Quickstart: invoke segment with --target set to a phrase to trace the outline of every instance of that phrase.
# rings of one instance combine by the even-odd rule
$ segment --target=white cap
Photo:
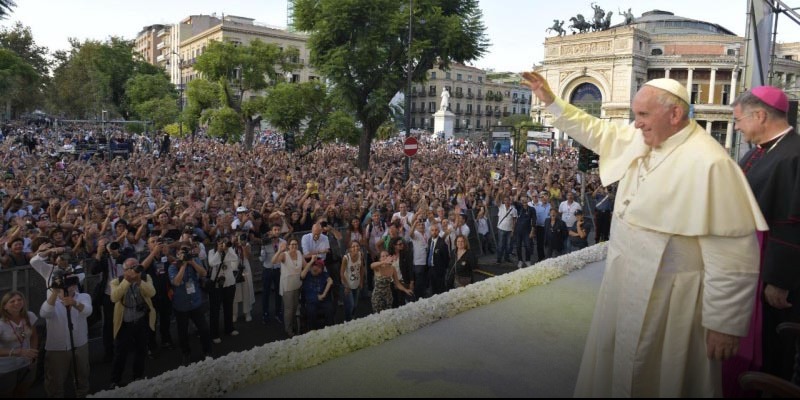
[[[240,213],[247,212],[248,210],[247,208],[243,206],[238,206],[236,210],[236,213]]]
[[[690,100],[689,95],[684,85],[675,80],[667,78],[660,78],[658,79],[654,79],[647,82],[644,84],[651,86],[664,90],[676,96],[682,100],[687,104],[690,104]]]

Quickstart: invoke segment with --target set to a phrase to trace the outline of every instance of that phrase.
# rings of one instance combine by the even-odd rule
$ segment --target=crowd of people
[[[522,156],[515,175],[509,155],[491,154],[483,143],[427,141],[412,162],[408,179],[402,179],[402,144],[397,139],[374,143],[370,171],[362,171],[355,167],[356,148],[332,143],[302,157],[285,152],[268,139],[251,151],[203,137],[172,141],[160,136],[148,147],[136,146],[127,160],[98,153],[86,157],[57,151],[94,133],[88,127],[42,128],[5,126],[0,197],[3,219],[0,241],[0,266],[5,269],[31,267],[47,281],[48,295],[45,304],[28,304],[20,292],[11,294],[8,319],[30,331],[37,318],[27,307],[46,320],[45,388],[51,396],[63,393],[67,363],[76,360],[76,395],[88,394],[87,326],[101,323],[105,361],[112,364],[111,386],[121,385],[127,354],[134,350],[133,380],[142,377],[147,351],[176,345],[170,329],[174,317],[178,344],[186,362],[190,362],[189,320],[200,336],[201,356],[213,356],[213,346],[238,335],[236,320],[279,320],[288,336],[334,323],[335,307],[344,307],[344,320],[351,320],[359,300],[368,300],[374,313],[470,283],[479,256],[493,251],[502,264],[515,252],[518,268],[586,245],[591,226],[580,215],[575,151],[564,146],[551,155]],[[0,353],[37,360],[38,340],[28,335],[24,341],[0,341]],[[589,195],[607,198],[595,175],[586,175]],[[259,275],[262,287],[262,315],[254,316],[255,284]],[[22,394],[32,375],[26,374],[16,385]],[[93,287],[87,284],[87,275],[100,281]],[[483,248],[470,249],[471,241]]]

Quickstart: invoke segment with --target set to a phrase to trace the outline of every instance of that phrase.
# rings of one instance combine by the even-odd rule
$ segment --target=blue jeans
[[[498,241],[499,245],[497,251],[497,261],[498,263],[503,260],[510,261],[511,243],[511,231],[505,231],[498,228]]]
[[[344,302],[344,309],[345,315],[344,317],[345,321],[350,321],[353,317],[353,310],[357,307],[360,295],[361,289],[356,289],[344,290],[343,288],[344,292],[343,300]]]
[[[517,253],[517,257],[519,261],[525,261],[530,262],[532,257],[532,248],[533,250],[532,242],[530,238],[530,230],[519,230],[515,232],[515,240]],[[523,248],[525,251],[525,258],[523,258]]]
[[[282,300],[279,294],[280,268],[276,268],[272,269],[268,268],[264,268],[262,271],[262,281],[263,285],[262,298],[262,307],[263,317],[266,321],[269,315],[269,308],[270,298],[273,292],[275,297],[275,314],[279,319],[283,319],[283,313]]]

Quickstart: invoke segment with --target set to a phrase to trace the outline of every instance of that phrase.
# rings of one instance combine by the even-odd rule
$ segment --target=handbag
[[[455,263],[446,271],[445,278],[445,286],[447,290],[450,290],[455,288]]]
[[[245,282],[244,273],[244,268],[240,263],[239,266],[233,273],[235,278],[235,282],[238,284],[239,283],[243,283]]]
[[[224,265],[224,261],[225,255],[223,252],[220,264],[217,268],[216,276],[212,279],[207,279],[202,280],[200,284],[201,288],[207,292],[209,292],[216,288],[221,288],[223,284],[218,284],[219,279],[219,275]],[[224,283],[224,275],[222,278]]]

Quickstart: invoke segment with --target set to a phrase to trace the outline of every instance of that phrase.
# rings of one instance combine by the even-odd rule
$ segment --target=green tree
[[[297,146],[309,145],[309,151],[315,149],[319,144],[339,139],[352,144],[357,143],[358,132],[355,128],[355,122],[350,114],[337,108],[337,99],[330,94],[325,85],[320,82],[306,82],[297,84],[289,83],[280,83],[270,90],[264,98],[263,113],[264,119],[280,131],[285,133],[290,132],[295,133],[295,141]]]
[[[165,74],[156,67],[147,64],[136,54],[134,54],[132,41],[112,37],[104,42],[88,40],[82,43],[70,38],[71,50],[54,54],[55,64],[53,71],[53,82],[50,92],[52,107],[58,111],[79,118],[90,118],[97,117],[101,110],[108,110],[110,117],[122,117],[128,120],[133,114],[133,109],[126,95],[126,85],[129,79],[137,74]]]
[[[167,124],[175,122],[179,114],[178,96],[175,89],[163,71],[153,74],[136,74],[127,81],[125,86],[127,101],[133,111],[133,115],[140,119],[153,121],[156,129],[161,129]]]
[[[16,5],[15,1],[11,0],[0,0],[0,19],[4,19],[7,15],[11,13],[13,7],[17,6]]]
[[[241,117],[237,111],[231,108],[223,106],[222,108],[204,110],[201,116],[201,122],[208,124],[208,136],[221,138],[227,142],[237,142],[241,139],[243,128],[243,123]]]
[[[49,79],[49,62],[47,58],[48,48],[37,45],[34,40],[31,29],[18,22],[11,27],[6,27],[0,30],[0,47],[11,51],[34,68],[38,76],[34,83],[22,90],[16,92],[13,98],[7,99],[6,106],[11,107],[9,111],[13,115],[17,115],[22,112],[33,110],[45,104],[45,88]]]
[[[362,128],[359,146],[358,165],[363,171],[369,168],[371,144],[380,126],[390,118],[390,102],[394,95],[406,87],[407,80],[406,67],[409,57],[409,10],[413,17],[413,39],[410,46],[410,55],[413,60],[412,79],[418,82],[423,81],[427,72],[440,57],[443,67],[447,67],[451,61],[462,62],[473,60],[484,54],[488,45],[478,0],[414,0],[413,10],[408,9],[407,2],[392,0],[295,0],[294,25],[298,30],[310,33],[309,44],[312,64],[333,83],[334,90],[354,113]]]
[[[187,99],[187,104],[181,116],[181,120],[184,125],[188,127],[191,132],[195,132],[198,128],[203,111],[209,109],[218,109],[221,105],[220,96],[221,89],[219,84],[203,79],[194,79],[188,83],[185,94]]]
[[[12,114],[12,100],[22,95],[27,91],[34,90],[38,87],[39,75],[33,67],[18,56],[12,51],[0,48],[0,98],[5,99],[6,117],[11,118]]]
[[[246,148],[252,148],[255,128],[261,121],[260,113],[264,105],[262,91],[283,78],[280,71],[290,71],[296,68],[294,61],[299,53],[296,48],[282,49],[277,44],[265,43],[257,39],[243,47],[230,42],[210,42],[193,67],[211,82],[219,82],[220,97],[221,101],[219,112],[200,110],[213,123],[208,127],[215,126],[231,129],[232,125],[227,122],[214,125],[212,119],[218,116],[228,118],[231,110],[239,116],[244,130]],[[231,132],[225,132],[225,137],[240,137],[241,132],[235,135]],[[196,115],[197,110],[193,110],[193,114],[188,115]]]

